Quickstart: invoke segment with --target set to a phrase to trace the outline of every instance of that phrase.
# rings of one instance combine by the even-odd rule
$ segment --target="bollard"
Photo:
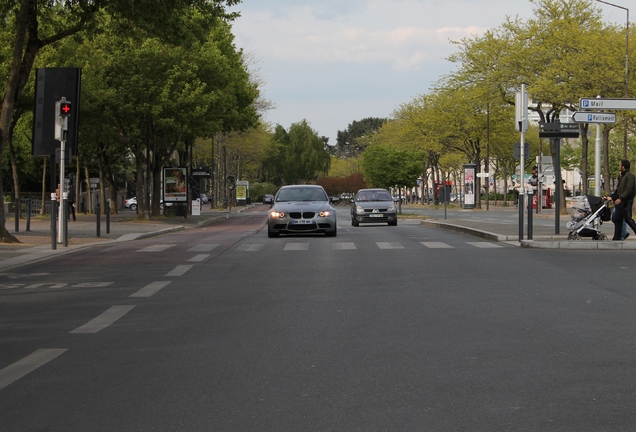
[[[106,203],[106,234],[110,234],[110,200],[107,200]]]
[[[62,210],[61,214],[62,220],[62,242],[64,247],[68,247],[68,219],[69,215],[68,204],[68,192],[62,192]]]
[[[29,196],[29,198],[27,198],[27,208],[26,227],[26,231],[29,232],[30,230],[30,223],[32,207],[32,200]]]
[[[524,236],[524,217],[525,207],[524,194],[520,193],[518,197],[519,222],[519,239],[520,243],[523,240]]]
[[[14,207],[15,227],[15,231],[16,233],[19,232],[19,217],[20,203],[17,199]]]
[[[51,225],[52,245],[52,249],[55,250],[57,249],[57,240],[56,223],[57,203],[56,194],[54,191],[51,195]]]
[[[528,205],[527,203],[528,210],[528,214],[527,239],[532,241],[533,237],[533,192],[531,189],[528,193]]]
[[[96,231],[97,229],[96,236],[99,237],[100,237],[100,221],[101,205],[98,201],[96,204]]]

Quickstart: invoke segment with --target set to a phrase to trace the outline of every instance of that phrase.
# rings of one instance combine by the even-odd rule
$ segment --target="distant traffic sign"
[[[596,109],[611,110],[636,110],[636,99],[622,99],[600,98],[581,98],[579,102],[579,107],[584,110]]]
[[[554,123],[544,123],[540,124],[539,138],[579,138],[579,125],[576,123],[560,123],[556,122]]]
[[[616,123],[616,113],[611,113],[595,112],[577,111],[572,116],[572,120],[577,123],[598,123],[609,124]]]

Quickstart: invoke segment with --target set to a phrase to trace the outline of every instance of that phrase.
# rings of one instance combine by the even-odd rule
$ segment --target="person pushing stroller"
[[[632,208],[636,191],[636,179],[633,173],[630,172],[630,162],[627,160],[621,160],[619,182],[615,192],[610,195],[610,197],[614,203],[616,210],[616,216],[614,222],[614,234],[612,240],[618,241],[622,240],[621,236],[623,221],[625,221],[636,235],[636,223],[632,218]]]

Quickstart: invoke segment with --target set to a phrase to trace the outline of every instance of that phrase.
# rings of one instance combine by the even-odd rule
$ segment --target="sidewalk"
[[[247,207],[234,207],[230,210],[212,210],[208,206],[201,208],[201,216],[175,217],[159,217],[152,220],[138,220],[135,213],[127,209],[121,210],[119,214],[111,215],[109,228],[105,216],[101,214],[99,236],[97,230],[97,216],[93,214],[76,214],[76,220],[68,221],[68,230],[69,236],[68,247],[64,247],[62,243],[55,243],[57,249],[53,249],[53,241],[51,233],[51,221],[50,216],[43,217],[39,216],[31,217],[29,231],[26,230],[27,222],[25,218],[20,220],[19,231],[15,231],[15,219],[13,215],[8,215],[5,225],[9,232],[18,239],[21,243],[0,244],[0,270],[4,270],[9,268],[99,244],[133,240],[210,224],[227,217],[232,213],[239,213]]]
[[[636,250],[636,235],[632,235],[627,241],[596,241],[590,238],[574,241],[566,240],[570,230],[565,226],[571,219],[570,215],[559,215],[559,229],[557,234],[554,209],[542,209],[540,215],[533,212],[532,223],[532,239],[528,239],[528,215],[526,211],[523,216],[523,234],[520,238],[519,219],[519,210],[511,207],[495,206],[491,205],[488,211],[484,203],[481,209],[466,210],[455,206],[449,207],[445,213],[443,206],[436,207],[428,205],[411,205],[403,206],[403,213],[411,212],[429,217],[421,224],[464,232],[493,241],[514,243],[525,248],[555,249],[604,250]],[[600,229],[610,240],[613,236],[614,226],[612,222],[604,222]]]

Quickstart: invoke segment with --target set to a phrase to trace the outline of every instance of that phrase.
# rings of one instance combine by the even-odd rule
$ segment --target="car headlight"
[[[280,218],[284,218],[286,213],[277,211],[273,211],[269,213],[270,217],[274,219]]]
[[[360,206],[356,206],[356,213],[363,213],[365,212],[363,208]]]
[[[332,215],[333,213],[333,211],[326,210],[328,211],[321,211],[319,214],[320,217],[328,217]]]
[[[392,204],[388,207],[387,211],[392,212],[396,210],[396,208],[394,204]]]

